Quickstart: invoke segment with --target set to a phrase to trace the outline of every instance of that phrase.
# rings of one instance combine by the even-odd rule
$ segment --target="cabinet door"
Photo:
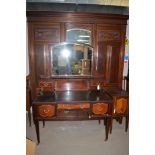
[[[32,88],[32,98],[34,99],[36,95],[36,89],[38,86],[39,80],[43,78],[49,78],[51,74],[50,73],[51,69],[50,68],[50,53],[48,49],[48,45],[51,44],[55,44],[60,42],[60,23],[55,23],[43,22],[45,23],[39,22],[35,22],[33,23],[29,23],[28,27],[29,33],[29,41],[30,65],[31,82]]]
[[[122,72],[121,71],[121,63],[120,48],[120,43],[111,42],[107,43],[106,42],[102,42],[98,44],[98,52],[99,54],[97,60],[97,66],[96,64],[97,70],[97,75],[101,77],[105,80],[105,84],[108,85],[118,86],[118,84],[120,81],[121,76],[120,78]]]
[[[34,51],[35,55],[35,67],[36,75],[36,79],[39,79],[41,75],[42,76],[45,75],[45,56],[44,58],[45,54],[45,48],[44,44],[35,44],[34,49],[35,53]]]
[[[98,26],[97,29],[97,49],[95,63],[95,75],[103,78],[105,82],[105,86],[112,86],[121,87],[122,75],[123,66],[124,46],[124,35],[121,31],[121,27],[106,27]]]
[[[106,85],[111,85],[115,86],[114,85],[118,86],[119,83],[121,78],[120,76],[121,72],[122,74],[120,66],[121,62],[120,51],[121,48],[119,43],[108,43],[103,45],[106,47],[106,62],[107,60],[106,65]]]

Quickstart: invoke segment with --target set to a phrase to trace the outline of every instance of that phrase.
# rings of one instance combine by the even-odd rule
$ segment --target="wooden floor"
[[[129,144],[128,140],[129,138],[129,134],[124,131],[124,119],[123,121],[123,125],[119,125],[118,123],[114,121],[113,130],[113,131],[112,135],[109,135],[109,138],[107,142],[104,141],[105,136],[105,132],[104,127],[102,122],[99,126],[98,121],[94,120],[96,121],[65,121],[47,122],[46,121],[44,129],[42,126],[42,122],[40,122],[40,139],[41,141],[39,145],[37,145],[36,155],[128,155],[129,153]],[[26,125],[27,129],[26,133],[27,137],[31,139],[36,142],[37,142],[36,138],[35,127],[33,122],[31,127],[30,128],[28,124],[28,120],[27,118],[27,123]]]

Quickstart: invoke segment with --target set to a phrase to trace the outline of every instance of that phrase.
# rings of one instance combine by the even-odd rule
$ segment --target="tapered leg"
[[[29,125],[30,127],[31,125],[31,113],[29,109],[28,113]]]
[[[101,121],[101,120],[99,119],[98,121],[100,125]]]
[[[119,122],[119,118],[117,117],[115,118],[117,122]]]
[[[128,129],[129,120],[129,116],[126,116],[126,120],[125,129],[126,133]]]
[[[109,127],[109,118],[105,118],[106,125],[105,128],[105,134],[106,132],[105,141],[109,140],[108,139]]]
[[[119,120],[119,124],[122,124],[122,121],[123,117],[120,117]]]
[[[104,119],[103,122],[106,127],[106,119]]]
[[[43,119],[43,127],[45,127],[45,121]]]
[[[37,120],[35,120],[35,126],[37,138],[38,144],[40,143],[40,139],[39,126],[39,121]]]
[[[113,122],[113,118],[110,118],[110,135],[112,132],[112,128]]]

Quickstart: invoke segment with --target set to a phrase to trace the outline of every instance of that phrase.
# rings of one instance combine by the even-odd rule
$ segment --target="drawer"
[[[55,114],[55,106],[53,105],[39,105],[41,106],[37,106],[37,115],[44,118],[49,118],[54,116]]]
[[[89,103],[75,104],[65,104],[61,103],[63,104],[58,104],[57,110],[58,109],[86,109],[90,108],[90,104]]]
[[[101,114],[99,115],[103,114],[106,114],[108,111],[108,104],[106,103],[95,103],[97,104],[93,104],[92,111],[94,114]]]

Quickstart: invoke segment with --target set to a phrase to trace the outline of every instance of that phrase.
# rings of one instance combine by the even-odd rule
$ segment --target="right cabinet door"
[[[112,30],[112,27],[98,27],[97,32],[97,51],[96,66],[97,70],[96,71],[96,75],[99,76],[103,77],[103,78],[105,82],[105,86],[112,86],[121,87],[122,76],[123,66],[124,49],[124,45],[125,35],[122,33],[121,28],[114,29],[114,27]]]
[[[105,84],[107,85],[111,85],[115,86],[114,85],[118,86],[121,78],[121,75],[119,74],[123,73],[121,71],[121,63],[120,48],[120,44],[118,43],[104,43],[103,46],[105,46],[106,54],[106,64],[105,69],[106,67],[105,72]]]

